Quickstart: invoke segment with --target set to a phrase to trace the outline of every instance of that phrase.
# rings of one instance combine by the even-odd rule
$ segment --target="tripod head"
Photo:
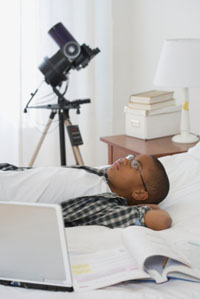
[[[37,91],[37,88],[35,92],[31,94],[31,98],[27,104],[24,110],[24,113],[27,113],[27,109],[50,109],[56,111],[60,111],[64,110],[69,116],[69,110],[71,109],[75,109],[77,110],[77,114],[80,114],[80,105],[89,103],[92,101],[88,98],[84,99],[79,99],[71,101],[65,99],[64,95],[66,93],[66,89],[64,94],[61,93],[60,92],[56,87],[53,87],[53,90],[58,97],[58,102],[57,104],[39,105],[33,106],[29,106],[29,104],[33,97],[34,97],[38,90]]]

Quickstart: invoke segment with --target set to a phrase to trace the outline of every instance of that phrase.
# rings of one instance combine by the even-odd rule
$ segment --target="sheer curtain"
[[[112,133],[112,107],[113,103],[112,90],[112,0],[45,0],[41,1],[37,0],[21,0],[21,33],[22,39],[21,43],[22,59],[21,63],[22,69],[21,81],[22,93],[21,109],[22,111],[30,97],[30,93],[34,91],[44,79],[38,68],[45,56],[51,57],[58,51],[58,47],[48,34],[48,30],[58,22],[62,22],[78,42],[81,44],[85,43],[92,48],[100,47],[101,52],[91,60],[88,66],[80,71],[74,70],[69,72],[69,86],[65,97],[69,100],[90,98],[92,103],[81,106],[81,112],[78,116],[75,110],[70,110],[70,117],[72,124],[78,124],[80,129],[84,145],[79,146],[85,164],[90,165],[99,165],[107,163],[107,148],[99,140],[100,136],[108,135]],[[19,163],[22,165],[28,165],[49,117],[50,111],[45,109],[29,109],[27,114],[22,113],[20,142]],[[52,124],[39,152],[33,166],[60,165],[60,152],[58,122],[57,114]],[[57,99],[53,93],[51,87],[44,82],[32,102],[34,106],[39,103],[45,104],[57,102]],[[74,164],[75,162],[68,136],[66,132],[66,150],[67,164]]]
[[[40,104],[56,103],[57,99],[50,86],[43,82],[44,78],[38,67],[46,56],[50,57],[58,51],[58,47],[48,34],[48,30],[58,22],[62,22],[80,44],[85,43],[92,48],[100,47],[101,52],[91,60],[87,67],[79,71],[74,70],[69,73],[69,86],[65,97],[69,100],[90,98],[92,103],[81,106],[81,114],[77,115],[75,110],[70,110],[71,123],[79,125],[84,145],[79,147],[85,164],[92,165],[98,165],[107,163],[107,150],[105,145],[100,142],[99,137],[112,134],[112,109],[113,105],[112,84],[112,0],[28,0],[6,0],[0,14],[1,41],[0,58],[1,63],[0,132],[1,143],[0,152],[0,162],[7,162],[19,165],[28,165],[49,117],[50,111],[46,109],[28,109],[28,113],[24,113],[25,106],[34,91],[41,85],[31,104],[35,105]],[[60,165],[60,152],[58,122],[57,115],[52,124],[35,161],[34,166]],[[68,136],[66,132],[66,150],[67,164],[74,164],[75,162]]]
[[[0,163],[7,162],[14,163],[18,162],[20,148],[19,147],[19,142],[20,106],[20,80],[21,76],[20,65],[20,5],[19,1],[6,0],[1,8],[0,13],[0,36],[1,40],[0,55],[0,90],[1,94],[0,99]]]

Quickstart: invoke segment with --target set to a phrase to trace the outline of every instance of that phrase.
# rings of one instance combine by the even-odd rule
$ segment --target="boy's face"
[[[150,176],[152,171],[154,171],[154,165],[151,156],[147,155],[137,155],[134,160],[137,161],[138,167],[139,168],[133,167],[134,163],[130,163],[132,162],[126,158],[118,160],[109,168],[107,172],[109,181],[109,185],[112,191],[123,197],[127,198],[129,204],[136,204],[140,202],[134,200],[133,192],[137,192],[138,195],[141,192],[146,192],[148,198],[148,190],[145,190],[146,186],[145,182],[147,182]]]

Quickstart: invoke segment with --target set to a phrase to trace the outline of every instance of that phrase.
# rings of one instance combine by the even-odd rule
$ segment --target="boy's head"
[[[119,159],[109,168],[107,172],[109,183],[111,190],[121,196],[126,198],[129,205],[145,204],[157,204],[161,202],[167,195],[169,191],[169,180],[165,170],[163,166],[160,161],[156,158],[152,156],[148,155],[138,155],[134,157]]]

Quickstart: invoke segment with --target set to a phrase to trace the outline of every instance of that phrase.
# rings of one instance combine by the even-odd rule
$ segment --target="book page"
[[[163,274],[163,263],[165,259],[165,257],[164,256],[160,256],[156,255],[149,258],[145,261],[144,266],[146,271],[157,283],[161,283],[168,280],[167,275]]]
[[[200,283],[200,258],[199,260],[200,252],[200,242],[195,240],[190,240],[188,241],[180,241],[176,242],[181,251],[185,254],[190,261],[191,265],[191,267],[186,266],[177,262],[177,261],[172,260],[168,260],[166,267],[164,271],[166,275],[167,276],[172,278],[187,279],[185,280],[199,281]]]
[[[73,284],[75,291],[91,290],[107,286],[118,283],[123,281],[135,279],[142,279],[149,278],[148,274],[141,270],[136,259],[133,258],[124,247],[120,247],[115,249],[106,250],[94,253],[81,255],[71,254],[70,256],[71,266],[73,278]]]
[[[145,227],[136,227],[132,226],[127,228],[123,231],[123,238],[124,244],[128,249],[130,253],[134,255],[139,264],[144,266],[146,260],[153,256],[161,256],[161,257],[165,256],[178,261],[185,264],[190,265],[189,259],[179,250],[180,248],[176,245],[174,241],[168,238],[162,234],[162,231],[154,231]],[[159,260],[160,262],[160,268],[159,272],[161,272],[161,266],[164,258],[156,258],[156,265],[152,260],[152,264],[148,259],[148,269],[156,267],[158,268]]]

